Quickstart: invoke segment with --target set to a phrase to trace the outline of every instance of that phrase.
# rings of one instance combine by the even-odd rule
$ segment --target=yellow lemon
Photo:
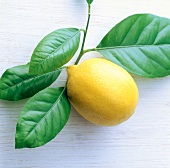
[[[99,125],[106,126],[110,126],[117,125],[125,121],[134,113],[138,100],[138,89],[133,79],[129,73],[125,70],[119,66],[107,60],[102,59],[98,58],[93,58],[83,62],[79,65],[73,65],[68,67],[68,77],[67,92],[69,99],[71,103],[74,107],[84,118],[93,123]]]

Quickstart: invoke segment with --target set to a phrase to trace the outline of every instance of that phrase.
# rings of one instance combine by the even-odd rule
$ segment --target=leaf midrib
[[[23,139],[24,143],[28,137],[33,131],[33,129],[34,131],[41,122],[50,112],[53,107],[58,103],[66,88],[66,85],[63,90],[59,96],[56,101],[52,106],[46,113],[44,116],[45,117],[42,117],[40,121],[36,124],[30,132],[31,133],[27,133],[29,134]]]
[[[92,49],[92,51],[95,50],[93,51],[104,50],[114,49],[121,48],[138,48],[142,47],[140,48],[145,47],[158,46],[169,46],[170,44],[153,44],[151,45],[136,45],[122,46],[118,46],[108,47],[104,47],[96,48]]]
[[[44,59],[41,60],[43,61],[39,61],[39,66],[40,66],[49,59],[52,57],[50,56],[54,54],[52,53],[54,53],[65,45],[65,43],[69,42],[69,41],[77,35],[81,30],[80,28],[74,35],[69,38],[62,44],[51,53]]]
[[[57,71],[61,69],[62,71],[63,68],[64,67],[57,69],[58,70],[51,71],[51,72],[40,75],[29,78],[25,80],[21,81],[18,83],[14,84],[14,85],[4,89],[0,89],[0,90],[4,91],[8,89],[12,89],[12,88],[20,85],[25,82],[28,82],[35,79],[36,78],[48,75],[51,73],[55,73],[53,72]],[[18,76],[19,76],[19,75],[18,74]]]

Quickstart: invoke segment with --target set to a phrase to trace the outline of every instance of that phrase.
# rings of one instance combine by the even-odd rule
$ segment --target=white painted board
[[[27,100],[24,100],[16,102],[0,101],[0,168],[88,168],[170,168],[170,77],[154,79],[147,79],[140,77],[134,77],[139,89],[139,103],[137,107],[136,112],[127,122],[115,127],[101,127],[93,125],[84,119],[72,108],[71,113],[68,123],[56,138],[44,146],[36,149],[24,149],[18,150],[14,149],[14,144],[15,128],[20,111]],[[24,64],[28,62],[33,51],[38,42],[47,34],[56,29],[64,27],[73,27],[84,28],[87,17],[87,6],[85,0],[24,0],[0,0],[0,76],[8,68],[20,64]],[[170,18],[170,0],[164,0],[94,0],[92,7],[90,24],[85,48],[92,48],[96,46],[102,38],[113,26],[124,18],[135,13],[151,13]],[[62,86],[66,79],[65,71],[54,85]],[[87,53],[82,60],[94,57],[101,57],[98,53]]]

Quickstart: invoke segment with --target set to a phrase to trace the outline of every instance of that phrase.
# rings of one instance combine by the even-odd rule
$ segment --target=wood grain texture
[[[0,168],[72,168],[130,168],[170,168],[170,77],[155,79],[147,79],[133,76],[139,88],[140,97],[136,112],[127,122],[115,127],[101,127],[93,125],[84,119],[72,108],[71,115],[66,126],[56,138],[45,146],[34,149],[30,149],[14,150],[14,143],[15,127],[19,113],[27,100],[24,100],[16,102],[0,101]],[[9,67],[28,62],[35,46],[47,34],[56,29],[64,27],[76,27],[81,28],[85,26],[87,7],[85,0],[48,0],[0,0],[0,76]],[[151,13],[170,18],[170,12],[169,8],[170,4],[170,0],[104,0],[95,0],[92,5],[91,20],[85,48],[90,48],[95,47],[106,33],[117,23],[124,18],[135,13]],[[66,72],[63,72],[58,81],[53,85],[62,86],[66,78]],[[102,57],[96,53],[89,53],[84,56],[83,60],[93,57]],[[74,58],[70,63],[76,59]]]

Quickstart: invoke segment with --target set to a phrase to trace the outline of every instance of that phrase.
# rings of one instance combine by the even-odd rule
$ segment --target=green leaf
[[[96,50],[106,57],[106,58],[119,65],[131,73],[150,78],[159,77],[170,75],[170,19],[157,16],[150,14],[137,14],[129,17],[122,21],[109,31],[109,32],[103,39],[97,47]]]
[[[36,76],[32,76],[28,75],[29,65],[30,64],[25,64],[27,65],[22,65],[16,66],[12,68],[6,70],[2,76],[0,80],[0,99],[9,100],[14,101],[19,100],[33,96],[33,95],[47,87],[51,85],[57,78],[61,72],[62,70],[62,68],[56,70],[52,72],[41,75]]]
[[[41,74],[55,70],[55,69],[59,68],[65,64],[73,57],[77,50],[79,46],[80,38],[80,30],[75,28],[62,28],[64,29],[59,29],[49,34],[42,39],[35,49],[32,55],[30,65],[29,74],[33,74],[33,75],[37,74]]]
[[[45,144],[51,140],[60,132],[67,122],[69,117],[70,111],[70,104],[67,98],[66,90],[67,89],[62,87],[60,88],[48,88],[42,91],[41,91],[31,98],[26,104],[24,108],[23,108],[19,117],[16,129],[15,147],[18,148],[33,148],[41,146]]]
[[[94,0],[86,0],[88,4],[91,4],[93,1]]]

